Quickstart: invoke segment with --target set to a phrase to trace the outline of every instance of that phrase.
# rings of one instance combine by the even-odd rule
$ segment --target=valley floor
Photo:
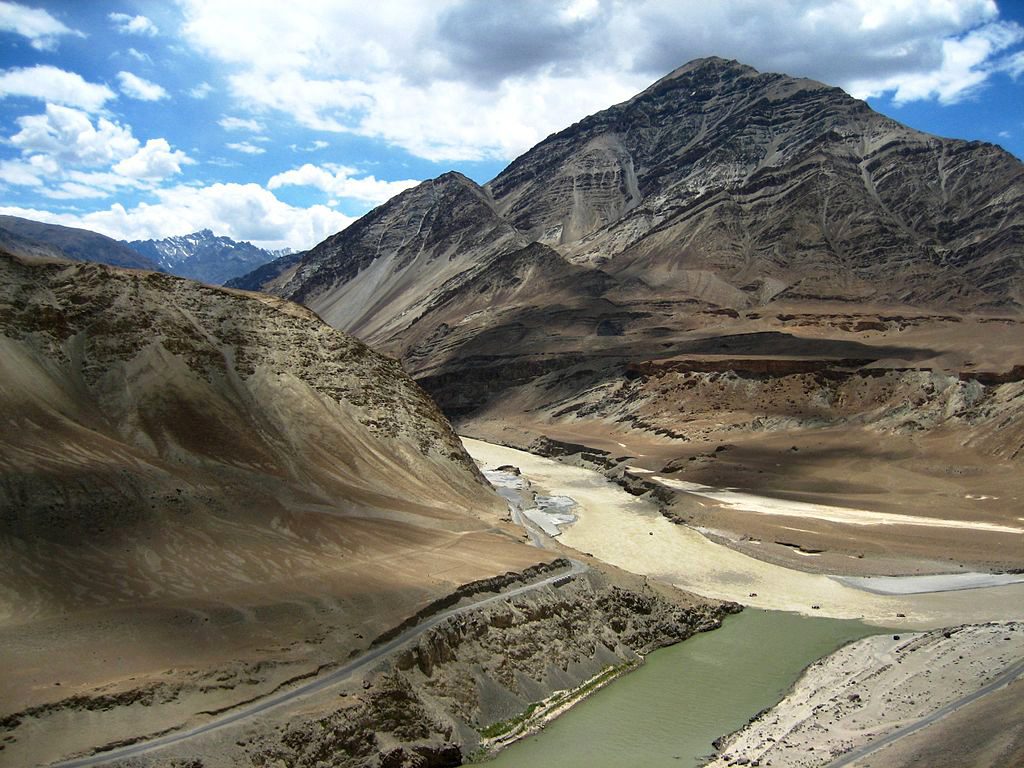
[[[705,596],[733,600],[757,607],[839,618],[858,618],[890,630],[846,647],[811,666],[787,697],[741,732],[732,736],[713,765],[822,766],[848,753],[851,758],[839,766],[1012,765],[1024,756],[1024,732],[1007,714],[1024,708],[1024,583],[1020,576],[909,576],[872,583],[871,579],[830,576],[786,567],[744,554],[687,526],[669,521],[650,498],[633,496],[596,471],[482,441],[464,439],[470,454],[486,469],[504,465],[517,467],[536,492],[574,498],[576,522],[564,527],[557,541],[598,559]],[[893,742],[880,750],[870,746],[887,735]],[[932,629],[909,634],[891,627]],[[933,762],[920,762],[920,755],[935,753]]]
[[[631,495],[596,471],[555,461],[503,446],[465,438],[468,452],[485,467],[516,465],[541,493],[573,497],[579,505],[577,522],[566,528],[558,539],[562,544],[629,571],[663,581],[703,596],[735,601],[754,607],[841,618],[859,619],[882,626],[934,628],[959,624],[1011,619],[1024,621],[1024,583],[967,590],[925,592],[914,594],[878,594],[860,589],[821,573],[811,573],[764,561],[718,543],[687,526],[669,521],[651,499]]]

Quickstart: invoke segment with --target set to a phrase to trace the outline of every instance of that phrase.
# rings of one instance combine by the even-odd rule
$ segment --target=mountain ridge
[[[283,252],[266,250],[246,241],[236,241],[226,236],[219,236],[207,228],[184,235],[145,240],[123,241],[125,245],[158,264],[162,271],[212,284],[220,285],[246,274],[276,259],[290,254]]]

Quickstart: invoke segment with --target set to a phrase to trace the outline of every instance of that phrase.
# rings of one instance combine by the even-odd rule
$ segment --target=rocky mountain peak
[[[234,278],[239,277],[275,259],[279,254],[262,249],[248,242],[237,242],[226,236],[219,236],[207,228],[188,234],[148,240],[138,240],[125,243],[128,247],[159,264],[160,268],[170,273],[213,284],[222,284]]]
[[[997,147],[929,136],[882,116],[841,90],[812,80],[759,71],[737,62],[711,56],[681,66],[633,98],[588,117],[543,140],[483,187],[454,171],[407,190],[308,252],[290,279],[274,289],[307,304],[328,321],[408,360],[414,349],[419,366],[471,353],[482,360],[500,348],[528,351],[562,343],[550,323],[563,323],[564,339],[597,327],[620,333],[657,321],[658,334],[680,322],[671,306],[737,312],[777,302],[863,302],[992,311],[1024,307],[1024,267],[1020,260],[1024,215],[1024,166]],[[531,242],[547,249],[522,251]]]

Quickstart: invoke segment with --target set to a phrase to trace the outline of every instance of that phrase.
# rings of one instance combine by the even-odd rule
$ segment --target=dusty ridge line
[[[830,763],[826,764],[825,768],[841,768],[872,754],[907,736],[932,724],[963,707],[1009,684],[1024,674],[1024,659],[1020,659],[982,688],[955,701],[949,703],[938,710],[877,740],[853,750]]]
[[[524,585],[465,605],[449,609],[425,620],[421,623],[327,674],[293,689],[270,695],[240,709],[195,727],[138,743],[91,755],[51,764],[52,768],[82,768],[99,765],[153,751],[222,729],[246,719],[319,692],[360,671],[450,618],[475,611],[487,605],[503,601],[548,586],[561,579],[581,574],[589,570],[588,566],[576,560],[570,560],[571,566],[569,572],[560,572],[533,583]]]

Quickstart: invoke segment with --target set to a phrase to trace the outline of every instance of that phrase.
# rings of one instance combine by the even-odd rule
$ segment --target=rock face
[[[346,768],[381,766],[459,766],[478,746],[486,727],[514,718],[556,691],[574,688],[608,667],[620,665],[652,650],[719,626],[724,615],[739,608],[680,600],[681,596],[616,585],[608,576],[593,572],[568,584],[518,598],[509,603],[453,619],[423,635],[419,642],[375,674],[367,687],[345,697],[346,705],[325,716],[291,724],[282,734],[262,735],[240,743],[233,764],[267,766],[281,764],[312,767],[326,762]]]
[[[652,287],[693,293],[692,274],[705,270],[726,283],[712,300],[733,307],[761,304],[772,298],[874,300],[953,305],[963,308],[1021,305],[1021,247],[1024,239],[1024,169],[1016,159],[994,146],[941,139],[914,131],[872,111],[866,104],[821,83],[768,74],[722,59],[703,59],[680,68],[631,100],[586,119],[549,138],[517,160],[487,186],[499,211],[530,238],[559,245],[570,258],[604,263],[616,276],[640,279]]]
[[[130,248],[159,265],[162,271],[212,284],[221,285],[234,278],[242,276],[272,261],[290,254],[267,251],[248,242],[237,242],[225,236],[216,236],[209,228],[186,235],[169,237],[157,240],[138,240],[124,243]]]
[[[160,271],[160,267],[157,263],[114,239],[86,230],[49,224],[12,216],[0,216],[0,247],[6,252],[22,256],[60,258],[76,261],[92,261],[122,267]]]
[[[307,252],[291,278],[274,292],[312,306],[328,323],[379,342],[392,337],[468,277],[487,265],[494,256],[523,247],[528,241],[498,216],[487,194],[468,178],[453,172],[407,190]]]

